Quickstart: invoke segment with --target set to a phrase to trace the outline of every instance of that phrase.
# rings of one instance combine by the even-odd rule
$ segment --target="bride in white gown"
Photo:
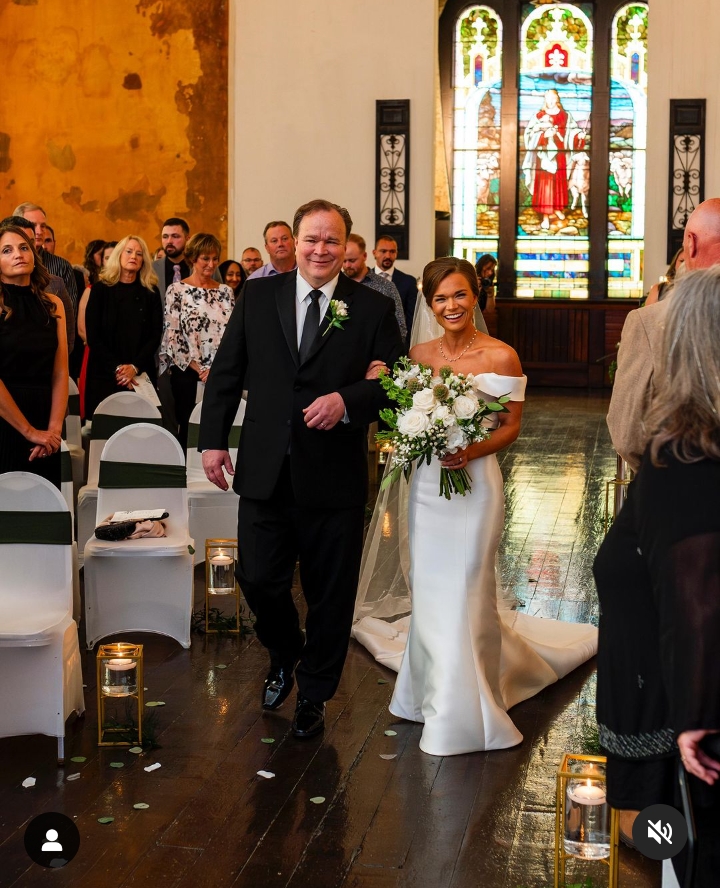
[[[447,364],[456,372],[473,373],[488,401],[509,393],[508,412],[497,415],[496,427],[489,439],[415,470],[408,489],[402,479],[380,498],[366,543],[353,634],[382,663],[399,672],[389,709],[394,715],[424,724],[420,749],[437,756],[511,747],[523,741],[506,710],[558,680],[597,652],[597,630],[592,626],[531,617],[510,609],[510,604],[498,599],[495,562],[504,520],[503,480],[495,453],[513,443],[519,432],[526,380],[514,349],[474,328],[473,312],[478,296],[477,276],[471,263],[450,257],[430,262],[423,274],[423,293],[443,336],[413,346],[410,357],[437,370]],[[447,500],[439,495],[440,466],[466,469],[472,479],[472,492]]]

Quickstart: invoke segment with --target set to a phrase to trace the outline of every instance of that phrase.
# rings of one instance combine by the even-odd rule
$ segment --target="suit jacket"
[[[418,293],[416,278],[395,268],[391,280],[398,290],[400,295],[403,306],[408,334],[408,341],[412,329]],[[376,274],[380,273],[380,269],[376,268],[372,269]]]
[[[665,323],[671,300],[666,299],[652,305],[631,311],[627,316],[623,328],[617,360],[617,367],[607,421],[613,445],[620,456],[625,459],[634,471],[638,470],[649,435],[644,423],[644,417],[653,395],[654,377],[659,365],[664,334]]]
[[[228,437],[243,389],[249,390],[233,486],[238,495],[263,500],[271,496],[288,453],[296,503],[306,508],[348,508],[365,505],[367,497],[367,425],[377,419],[379,410],[388,403],[379,382],[363,379],[369,362],[377,358],[391,366],[404,351],[392,302],[384,296],[340,274],[333,299],[345,301],[349,313],[342,329],[328,328],[329,314],[324,317],[308,359],[301,364],[298,357],[296,322],[296,271],[248,281],[240,294],[213,363],[204,396],[198,449],[227,449]],[[345,402],[349,423],[340,422],[329,431],[307,429],[301,411],[319,396],[338,391]]]

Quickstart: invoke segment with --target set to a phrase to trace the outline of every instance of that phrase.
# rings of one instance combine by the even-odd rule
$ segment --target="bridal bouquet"
[[[433,455],[441,458],[489,437],[491,431],[482,423],[485,418],[495,413],[505,411],[509,396],[503,396],[492,402],[485,402],[480,397],[472,374],[456,374],[447,366],[440,369],[438,377],[434,375],[432,368],[403,357],[394,366],[392,375],[381,373],[380,382],[388,397],[398,405],[396,409],[388,408],[380,411],[380,417],[390,428],[377,434],[378,443],[391,443],[394,449],[391,470],[382,482],[381,490],[400,479],[401,474],[408,480],[414,463],[425,461],[429,464]],[[449,500],[452,493],[464,495],[471,490],[470,476],[465,469],[450,470],[442,467],[440,478],[440,494]]]

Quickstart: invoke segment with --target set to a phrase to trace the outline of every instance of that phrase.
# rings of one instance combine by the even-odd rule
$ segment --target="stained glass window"
[[[502,28],[498,15],[487,6],[470,6],[459,16],[455,31],[453,96],[454,155],[452,232],[455,254],[474,262],[484,253],[497,254],[499,230],[499,212]]]
[[[610,141],[608,204],[608,296],[637,297],[642,295],[646,166],[647,108],[647,44],[648,6],[644,3],[629,3],[619,10],[613,20],[611,44]]]
[[[588,3],[543,5],[524,3],[522,9],[522,21],[520,37],[519,112],[519,176],[516,267],[518,297],[562,297],[587,298],[589,261],[588,223],[590,172],[590,124],[592,104],[593,50],[592,6]]]

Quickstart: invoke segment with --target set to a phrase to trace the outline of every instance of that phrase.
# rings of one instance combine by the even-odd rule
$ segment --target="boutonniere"
[[[340,300],[331,299],[329,304],[330,320],[327,327],[324,331],[322,335],[326,335],[332,327],[343,330],[343,325],[349,318],[347,305],[344,301]]]

